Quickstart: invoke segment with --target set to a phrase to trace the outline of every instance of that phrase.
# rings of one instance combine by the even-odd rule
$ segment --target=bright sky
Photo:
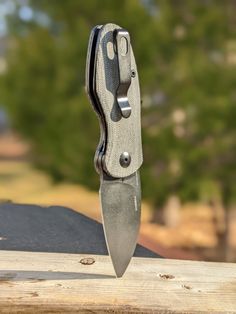
[[[7,30],[7,28],[5,18],[7,15],[13,13],[15,9],[15,1],[11,0],[1,0],[0,3],[0,36],[4,36],[6,34]]]
[[[7,15],[14,13],[17,7],[18,11],[18,15],[20,19],[26,22],[30,21],[33,19],[38,23],[42,25],[43,26],[48,26],[50,22],[50,21],[47,15],[40,11],[34,12],[28,4],[28,0],[0,0],[0,37],[5,36],[7,32],[7,28],[6,19]]]

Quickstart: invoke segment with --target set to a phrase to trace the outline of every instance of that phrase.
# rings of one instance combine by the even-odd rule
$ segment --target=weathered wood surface
[[[123,278],[115,279],[109,257],[97,255],[83,255],[75,254],[8,251],[0,251],[0,313],[60,313],[111,312],[174,313],[236,313],[236,264],[200,262],[146,258],[134,258]],[[93,258],[95,262],[89,265],[82,264],[80,260],[86,257]]]

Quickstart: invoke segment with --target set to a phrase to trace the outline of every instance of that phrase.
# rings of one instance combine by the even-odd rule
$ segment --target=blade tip
[[[121,278],[124,274],[127,269],[128,265],[125,267],[119,268],[121,267],[116,267],[113,263],[113,267],[115,272],[116,278]]]
[[[115,271],[116,278],[121,278],[123,275],[125,271],[123,272],[117,272]]]

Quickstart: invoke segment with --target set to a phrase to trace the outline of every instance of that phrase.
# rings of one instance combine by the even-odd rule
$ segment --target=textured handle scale
[[[119,85],[118,59],[114,49],[114,29],[120,29],[120,27],[114,24],[106,24],[101,28],[98,40],[96,61],[95,68],[96,68],[95,87],[97,96],[101,105],[101,108],[104,114],[107,133],[107,139],[105,155],[103,157],[103,167],[108,174],[114,177],[120,178],[128,176],[132,174],[139,169],[143,161],[141,135],[140,106],[140,93],[138,75],[132,48],[130,46],[131,60],[131,68],[136,74],[132,79],[128,92],[128,100],[131,107],[131,115],[127,118],[122,117],[116,98],[116,92]],[[120,163],[120,157],[124,152],[128,152],[131,158],[131,161],[128,167],[122,167]]]

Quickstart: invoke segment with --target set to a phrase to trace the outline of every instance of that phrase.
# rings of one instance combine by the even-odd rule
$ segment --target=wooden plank
[[[122,278],[116,279],[108,256],[55,253],[40,253],[9,251],[0,251],[0,311],[7,313],[53,313],[65,313],[108,312],[179,313],[236,313],[236,264],[228,263],[220,263],[144,258],[133,258],[128,270]],[[81,264],[81,260],[87,257],[92,258],[95,262],[90,265]]]

